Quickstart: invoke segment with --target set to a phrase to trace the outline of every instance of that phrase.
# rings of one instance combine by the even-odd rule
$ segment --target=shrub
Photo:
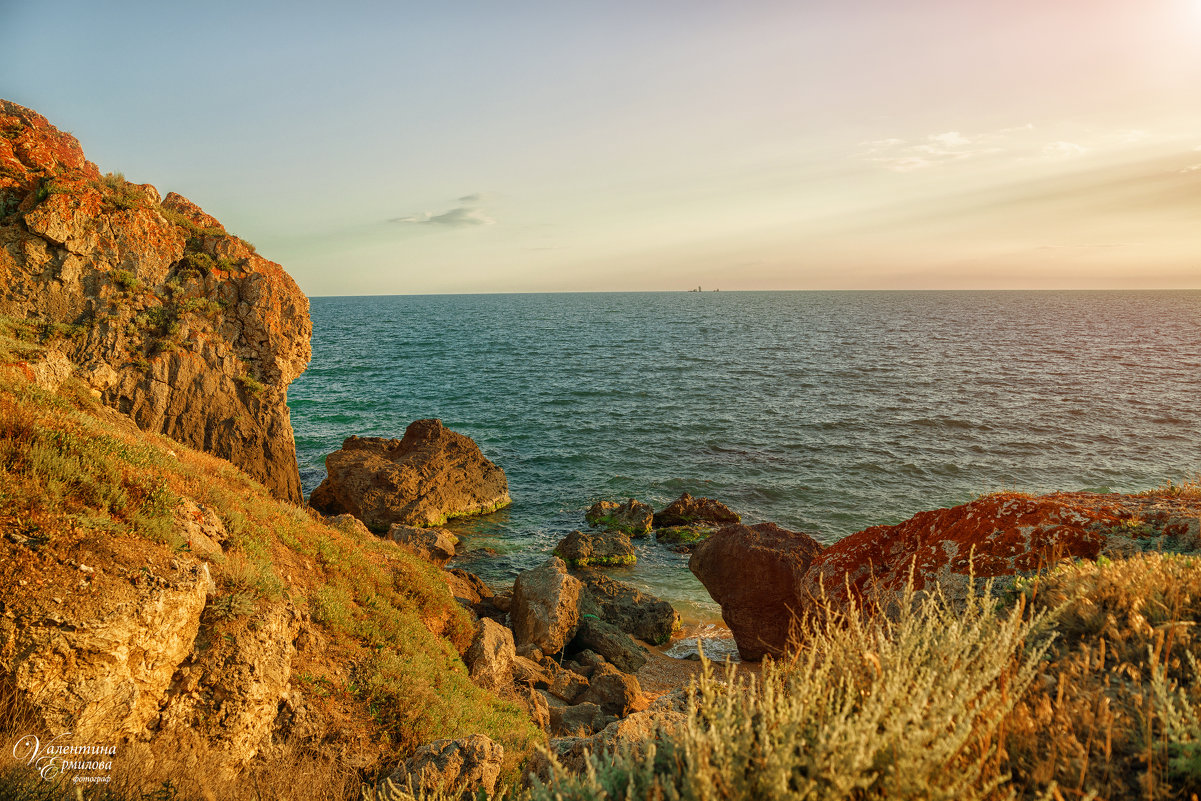
[[[112,277],[113,283],[126,293],[132,293],[140,290],[142,286],[140,280],[130,271],[122,269],[118,269],[112,273]]]

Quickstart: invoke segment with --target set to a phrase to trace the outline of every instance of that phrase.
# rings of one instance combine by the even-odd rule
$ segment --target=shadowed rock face
[[[663,528],[681,526],[710,525],[723,525],[739,523],[742,518],[721,502],[707,498],[694,498],[688,493],[684,493],[661,511],[653,515],[653,524],[655,528]]]
[[[282,267],[257,255],[252,246],[227,233],[219,222],[174,192],[162,200],[154,186],[132,184],[117,176],[101,176],[74,138],[57,130],[41,115],[5,100],[0,105],[0,314],[54,323],[49,344],[82,368],[78,371],[106,404],[129,415],[141,427],[229,460],[266,485],[278,498],[303,502],[286,397],[287,385],[304,371],[311,356],[308,301]]]
[[[428,419],[410,423],[402,440],[352,436],[344,441],[342,449],[326,457],[327,477],[310,496],[311,506],[326,515],[349,513],[363,521],[371,531],[385,532],[394,524],[423,527],[442,525],[448,518],[488,513],[511,503],[503,470],[483,456],[473,440],[443,427],[440,420]]]
[[[797,583],[821,550],[820,544],[807,534],[788,531],[769,523],[751,527],[735,524],[718,530],[696,548],[689,561],[689,568],[698,577],[712,597],[721,605],[723,619],[732,631],[742,659],[759,660],[766,654],[780,655],[787,644],[793,619],[804,610],[805,598],[798,593]]]

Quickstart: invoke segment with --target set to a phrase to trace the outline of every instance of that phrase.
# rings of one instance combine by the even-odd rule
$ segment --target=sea
[[[545,560],[561,537],[584,526],[583,513],[596,500],[640,499],[659,509],[684,492],[724,501],[748,522],[772,521],[829,543],[872,525],[897,523],[922,510],[955,505],[993,491],[1136,491],[1201,475],[1201,291],[979,291],[699,292],[313,297],[313,361],[288,390],[305,494],[324,479],[324,458],[352,434],[400,438],[411,420],[434,417],[471,439],[507,473],[513,505],[499,513],[451,525],[462,541],[458,564],[499,585]],[[612,570],[613,576],[667,599],[690,621],[716,621],[721,611],[687,569],[687,558],[651,540],[638,540],[638,565]]]

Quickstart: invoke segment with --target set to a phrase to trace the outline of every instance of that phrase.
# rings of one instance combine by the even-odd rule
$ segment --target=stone
[[[636,673],[647,661],[646,651],[621,630],[612,624],[601,620],[588,617],[581,620],[577,633],[571,643],[571,651],[592,650],[623,672]]]
[[[595,603],[599,617],[635,637],[656,645],[666,644],[680,625],[680,616],[668,602],[640,591],[631,585],[612,579],[597,571],[588,570],[577,574],[584,584],[585,592]]]
[[[286,501],[304,502],[286,398],[287,385],[304,371],[311,357],[309,301],[280,265],[270,262],[178,194],[159,201],[157,192],[116,178],[104,180],[73,137],[58,130],[41,115],[8,101],[0,101],[0,202],[18,205],[0,226],[0,315],[68,326],[73,333],[56,341],[55,348],[92,382],[103,404],[130,416],[139,427],[230,461]],[[44,378],[50,385],[64,377],[63,364],[47,364]],[[194,217],[211,228],[207,236],[196,236]],[[218,253],[231,270],[218,269]]]
[[[394,524],[420,527],[441,526],[450,518],[486,514],[508,505],[511,501],[504,471],[484,457],[474,440],[443,427],[440,420],[428,419],[411,422],[401,440],[351,436],[344,441],[342,448],[326,457],[327,477],[312,494],[309,504],[324,514],[351,513],[363,521],[371,531],[385,532]]]
[[[355,516],[348,514],[340,514],[327,517],[326,520],[327,523],[349,533],[353,533],[363,535],[370,535],[371,533],[362,522]]]
[[[513,659],[513,675],[515,683],[527,686],[536,689],[548,689],[552,683],[552,679],[545,669],[537,662],[516,654]]]
[[[628,536],[620,532],[610,531],[585,533],[580,531],[573,531],[560,541],[554,549],[554,555],[560,557],[571,568],[585,567],[631,565],[636,562],[636,552]]]
[[[562,766],[574,773],[585,771],[587,754],[607,755],[619,748],[638,749],[664,740],[677,739],[687,724],[687,690],[676,690],[658,697],[647,709],[612,722],[593,735],[573,738],[561,738],[552,740],[550,744]]]
[[[624,533],[632,537],[644,536],[650,532],[653,519],[653,507],[630,498],[624,505],[609,501],[600,501],[589,508],[585,515],[586,522],[591,526]]]
[[[629,713],[641,697],[641,687],[636,677],[622,672],[611,665],[606,664],[595,668],[586,689],[579,698],[579,703],[594,703],[600,706],[606,713],[620,717]]]
[[[578,603],[582,585],[580,581],[569,574],[563,561],[555,556],[541,566],[521,573],[516,580],[509,613],[516,642],[520,645],[533,644],[546,654],[558,654],[571,639],[579,621]]]
[[[795,621],[807,608],[807,600],[798,589],[798,581],[821,551],[821,545],[807,534],[788,531],[770,523],[751,527],[735,524],[721,528],[696,548],[689,561],[689,567],[716,602],[721,605],[723,619],[735,638],[741,657],[745,660],[759,660],[765,655],[777,656],[783,653],[789,641]]]
[[[684,493],[660,512],[654,514],[653,523],[655,528],[702,525],[719,526],[740,522],[740,517],[721,502],[707,498],[693,498],[689,493]]]
[[[551,732],[555,737],[572,736],[587,736],[603,729],[617,719],[613,716],[607,713],[596,703],[582,703],[576,705],[561,707],[549,706],[550,728]]]
[[[538,727],[549,734],[550,728],[550,718],[549,705],[543,693],[527,685],[513,685],[511,691],[519,703]]]
[[[455,568],[444,571],[443,576],[453,596],[462,603],[469,607],[479,604],[483,601],[492,599],[494,595],[490,587],[476,575],[460,568]]]
[[[175,530],[187,541],[187,551],[207,559],[216,560],[223,557],[223,547],[229,536],[222,521],[212,508],[202,508],[187,498],[182,498],[175,512]]]
[[[570,704],[576,703],[579,698],[589,689],[589,679],[569,669],[564,668],[557,673],[548,689],[551,694]]]
[[[717,529],[711,526],[672,526],[656,530],[656,541],[680,553],[691,553],[698,545],[709,537]]]
[[[412,787],[420,797],[438,793],[455,794],[464,799],[476,798],[481,791],[489,797],[494,792],[499,777],[504,755],[504,748],[484,735],[473,734],[461,739],[434,741],[423,746],[385,781],[402,790]]]
[[[478,622],[476,632],[472,642],[463,656],[463,661],[467,665],[471,679],[476,685],[489,690],[496,691],[513,683],[514,669],[514,661],[516,656],[512,632],[507,628],[493,620],[482,617]]]
[[[458,540],[452,532],[442,528],[417,528],[400,524],[393,524],[389,529],[387,535],[389,539],[412,550],[420,556],[442,567],[455,556],[455,550]]]

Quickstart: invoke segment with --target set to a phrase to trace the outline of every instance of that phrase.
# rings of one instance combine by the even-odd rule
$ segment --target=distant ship
[[[690,292],[698,293],[702,292],[702,287],[698,285],[699,286],[694,289],[687,290]],[[710,291],[719,292],[721,289],[714,289]]]

